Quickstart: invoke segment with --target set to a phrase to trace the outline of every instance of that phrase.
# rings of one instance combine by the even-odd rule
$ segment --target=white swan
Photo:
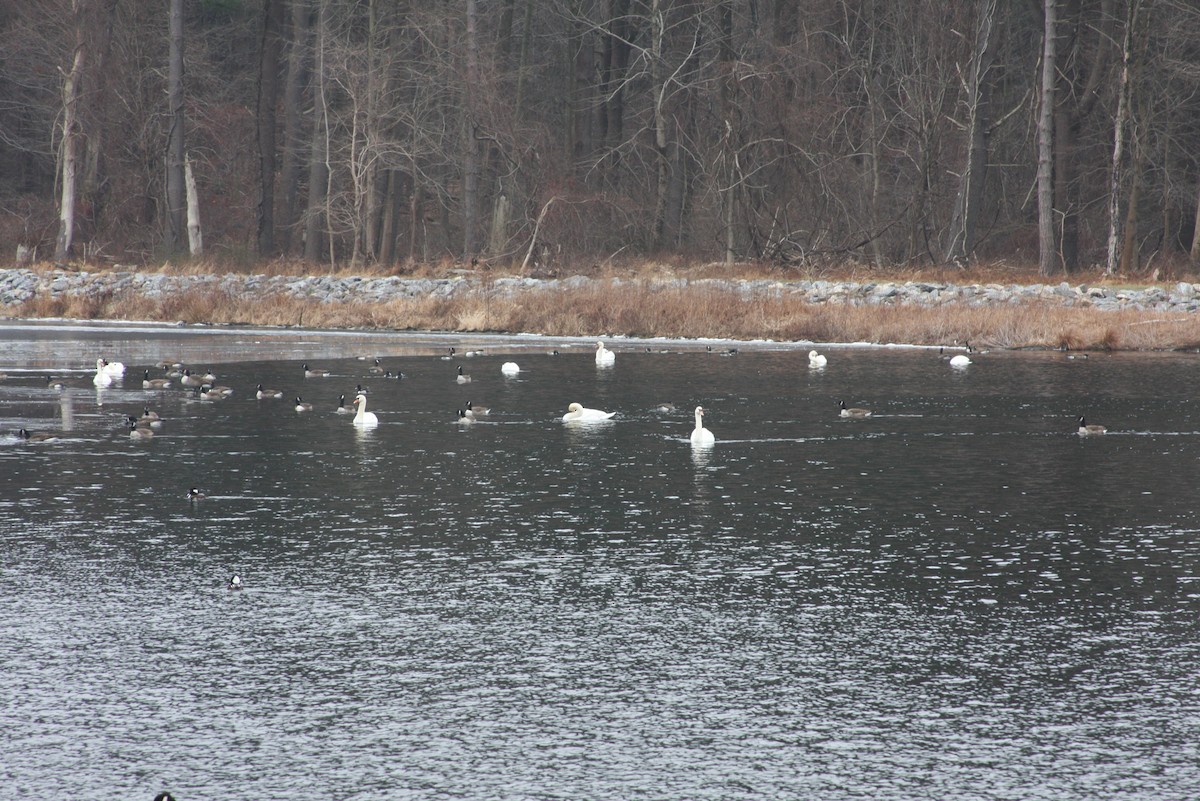
[[[101,358],[100,361],[102,363],[104,372],[114,378],[120,378],[124,376],[125,372],[125,367],[123,363],[119,362],[109,362],[105,359]]]
[[[1088,436],[1101,435],[1105,434],[1107,430],[1105,426],[1094,424],[1087,424],[1084,416],[1078,417],[1078,434],[1082,436]]]
[[[586,408],[579,403],[574,402],[568,405],[568,412],[562,416],[563,422],[576,422],[599,421],[610,419],[615,415],[615,412],[606,412],[601,410]]]
[[[366,411],[366,396],[363,394],[357,394],[354,400],[357,411],[353,420],[353,425],[365,428],[374,427],[378,425],[378,417],[373,413]]]
[[[519,374],[520,370],[519,366],[517,363],[509,361],[504,363],[501,367],[502,374],[508,376],[513,376]]]
[[[815,350],[810,350],[809,354],[809,368],[816,368],[825,367],[827,364],[827,357],[819,353]]]
[[[602,341],[596,342],[596,353],[595,360],[598,365],[612,365],[615,361],[615,352],[607,349]]]
[[[97,387],[107,387],[111,385],[113,381],[112,376],[104,370],[104,359],[98,358],[96,364],[96,373],[93,379],[93,384]]]
[[[970,358],[967,355],[959,354],[949,358],[949,363],[951,367],[961,368],[968,366],[972,363]]]
[[[715,444],[715,437],[712,432],[703,426],[703,421],[704,409],[700,406],[695,407],[695,427],[692,432],[690,437],[692,445],[696,447],[709,447]]]

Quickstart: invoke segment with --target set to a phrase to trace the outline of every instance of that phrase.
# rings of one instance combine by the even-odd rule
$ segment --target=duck
[[[125,372],[125,365],[120,362],[110,362],[101,357],[100,361],[103,366],[103,370],[113,378],[120,378],[124,376]]]
[[[502,364],[501,369],[501,373],[506,376],[514,376],[519,374],[520,368],[516,362],[509,361]]]
[[[98,387],[102,388],[110,386],[113,382],[113,378],[111,374],[107,373],[104,369],[104,362],[102,358],[98,358],[96,364],[96,372],[93,378],[93,384]]]
[[[465,405],[465,410],[469,413],[475,416],[485,416],[490,414],[491,408],[486,406],[477,406],[473,405],[473,401],[468,400]]]
[[[244,589],[242,580],[240,576],[234,573],[231,577],[228,584],[228,589],[231,591],[240,591]]]
[[[153,438],[154,434],[152,430],[147,426],[139,425],[136,419],[128,419],[129,437],[135,440],[144,440]]]
[[[281,399],[283,396],[283,392],[275,389],[268,389],[264,388],[263,384],[259,383],[256,388],[256,399]]]
[[[808,355],[809,357],[809,368],[821,368],[827,366],[827,357],[819,353],[815,350],[810,350]]]
[[[365,428],[377,426],[379,422],[377,416],[373,413],[366,411],[366,404],[367,400],[365,394],[357,394],[354,400],[357,411],[353,420],[353,426]]]
[[[839,400],[840,413],[840,417],[847,418],[861,419],[870,417],[872,413],[870,410],[858,407],[847,407],[844,400]]]
[[[712,446],[715,442],[715,437],[712,432],[703,426],[703,416],[705,412],[702,406],[695,407],[695,427],[691,433],[690,440],[692,445],[696,447],[707,447]]]
[[[321,369],[310,369],[307,363],[303,364],[304,377],[308,378],[321,377],[327,377],[330,375],[329,371]]]
[[[296,396],[295,410],[298,412],[306,412],[311,411],[313,407],[311,403],[303,402],[300,396]]]
[[[463,372],[463,367],[460,365],[457,370],[457,374],[456,379],[457,383],[462,384],[471,382],[472,379],[470,375]]]
[[[579,403],[573,402],[568,405],[568,412],[562,416],[563,422],[575,422],[598,421],[606,420],[615,416],[615,412],[606,412],[601,410],[586,408]]]
[[[1087,436],[1102,435],[1108,431],[1105,426],[1096,424],[1088,424],[1084,416],[1080,415],[1078,419],[1078,434],[1081,436]]]
[[[611,365],[615,363],[615,352],[607,349],[602,341],[596,342],[596,349],[595,360],[597,365]]]
[[[189,501],[196,502],[205,499],[207,496],[195,487],[191,487],[185,496]]]
[[[36,432],[32,433],[22,427],[18,432],[18,436],[25,441],[31,443],[51,442],[59,439],[59,435],[48,432]]]
[[[346,407],[345,402],[345,395],[343,394],[339,396],[338,405],[335,410],[336,413],[341,414],[347,414],[352,413],[350,409]]]
[[[167,378],[159,378],[151,379],[149,369],[145,370],[142,385],[144,389],[153,390],[159,390],[168,388],[171,384],[171,380]]]

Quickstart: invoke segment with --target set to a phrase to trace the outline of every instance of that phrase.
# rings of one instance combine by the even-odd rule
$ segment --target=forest
[[[785,267],[853,263],[875,268],[1013,263],[1050,275],[1097,269],[1116,274],[1196,269],[1200,248],[1200,5],[1190,0],[261,0],[27,0],[0,5],[0,260],[137,266],[199,258],[244,268],[275,259],[399,271],[420,263],[483,263],[550,273],[620,260],[677,259],[708,263],[763,262]]]

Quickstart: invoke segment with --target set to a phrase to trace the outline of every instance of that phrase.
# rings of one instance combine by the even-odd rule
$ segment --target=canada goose
[[[259,383],[256,389],[256,399],[281,399],[283,395],[282,391],[274,389],[265,389],[263,385]]]
[[[473,405],[473,401],[468,400],[465,405],[466,411],[476,416],[485,416],[490,414],[491,408],[486,406],[477,406]]]
[[[819,368],[827,366],[827,357],[819,353],[815,350],[810,350],[808,355],[809,357],[809,368]]]
[[[715,437],[712,432],[703,426],[703,421],[704,409],[700,406],[695,407],[695,427],[691,433],[690,439],[693,446],[700,447],[707,447],[712,446],[715,442]]]
[[[185,387],[196,388],[202,386],[205,382],[199,377],[193,375],[189,369],[185,369],[179,379],[180,385]]]
[[[357,427],[361,427],[365,428],[377,426],[379,422],[377,416],[373,413],[366,411],[366,407],[367,399],[365,395],[359,394],[354,398],[354,403],[357,408],[356,414],[352,422]]]
[[[191,487],[186,495],[188,500],[194,502],[202,500],[206,498],[205,494],[201,492],[195,487]]]
[[[389,371],[385,371],[382,376],[386,379],[390,379],[401,380],[405,377],[402,372],[398,371],[394,374]]]
[[[457,383],[462,384],[471,382],[472,379],[470,375],[463,372],[463,367],[460,365],[457,370],[457,374],[456,379]]]
[[[514,376],[519,374],[520,370],[519,365],[511,360],[502,364],[501,369],[501,374],[508,376]]]
[[[195,390],[198,398],[208,401],[217,401],[224,400],[232,394],[232,390],[227,387],[214,387],[208,384],[204,384]]]
[[[55,441],[59,439],[57,434],[46,432],[38,432],[32,433],[21,427],[18,433],[19,437],[29,443],[38,443]]]
[[[467,424],[474,423],[476,419],[474,415],[469,410],[461,409],[458,412],[458,422],[461,424]]]
[[[156,363],[155,367],[163,370],[180,369],[183,367],[182,363],[168,359],[163,359]]]
[[[303,364],[304,377],[308,378],[321,377],[326,377],[330,375],[329,370],[317,369],[310,369],[308,365]]]
[[[47,388],[61,391],[65,389],[65,384],[61,381],[52,376],[48,375],[45,377]]]
[[[866,408],[852,407],[848,408],[843,400],[839,400],[840,413],[840,417],[847,418],[861,419],[870,417],[873,413]]]
[[[455,357],[456,353],[456,349],[453,347],[449,347],[446,355],[439,357],[442,360],[451,360]]]
[[[656,411],[663,413],[669,413],[676,410],[675,404],[670,402],[662,402],[656,405]]]
[[[311,403],[303,402],[300,396],[296,396],[295,410],[298,412],[304,412],[311,411],[313,407]]]
[[[368,368],[368,372],[372,374],[378,375],[382,375],[384,373],[384,369],[382,367],[380,359],[376,358],[374,361],[373,365]]]
[[[468,350],[463,355],[468,358],[472,358],[484,355],[484,350]]]
[[[243,582],[239,575],[234,574],[230,579],[228,585],[228,589],[231,591],[239,591],[243,589]]]
[[[1087,424],[1084,416],[1081,415],[1078,419],[1078,435],[1085,436],[1101,435],[1105,434],[1107,430],[1105,426],[1096,424]]]
[[[596,342],[596,349],[595,360],[597,365],[611,365],[615,363],[615,352],[607,349],[602,341]]]
[[[168,792],[162,792],[155,796],[154,801],[175,801],[174,797]]]
[[[213,383],[217,380],[217,376],[210,370],[206,370],[202,376],[201,375],[201,380],[206,383]]]
[[[574,402],[569,404],[567,413],[562,416],[563,422],[598,421],[606,420],[612,418],[616,412],[606,412],[601,410],[586,408],[579,403]]]
[[[153,431],[147,426],[140,426],[135,419],[128,420],[129,436],[131,439],[140,440],[150,439],[154,436]]]
[[[152,428],[161,428],[163,424],[161,417],[157,412],[151,410],[147,407],[143,411],[142,415],[137,420],[138,425],[148,425]]]
[[[349,414],[352,410],[345,406],[345,395],[339,395],[338,407],[334,411],[339,414]]]
[[[144,377],[142,385],[144,389],[158,390],[167,388],[171,385],[171,380],[166,378],[151,379],[148,368],[144,373]]]
[[[98,358],[96,364],[96,372],[93,378],[93,384],[97,387],[103,388],[111,385],[113,381],[113,376],[104,370],[104,364],[103,359]]]

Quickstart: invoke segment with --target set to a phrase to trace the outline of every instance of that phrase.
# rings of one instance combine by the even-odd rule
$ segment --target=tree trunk
[[[1194,220],[1193,236],[1189,254],[1192,266],[1196,266],[1200,265],[1200,186],[1198,186],[1196,197],[1196,208]]]
[[[203,243],[199,209],[199,197],[195,181],[190,157],[185,155],[185,176],[187,207],[187,225],[189,248],[189,252],[192,257],[199,257],[203,255]]]
[[[991,123],[990,99],[991,81],[989,74],[994,62],[994,24],[998,0],[979,0],[975,34],[975,43],[966,86],[967,137],[967,152],[956,201],[950,239],[945,255],[945,261],[966,264],[972,257],[977,223],[984,197],[984,187],[989,158],[988,136]]]
[[[304,258],[311,262],[319,262],[322,258],[328,179],[328,107],[326,99],[326,77],[324,63],[326,44],[325,40],[328,14],[327,0],[318,0],[317,29],[315,38],[314,97],[313,119],[309,152],[308,197],[306,216]]]
[[[1131,79],[1134,33],[1140,0],[1127,0],[1127,16],[1122,48],[1122,67],[1119,84],[1118,103],[1114,125],[1114,143],[1112,155],[1109,190],[1109,225],[1105,274],[1114,274],[1119,268],[1126,269],[1126,255],[1122,253],[1118,264],[1119,243],[1122,236],[1120,198],[1122,192],[1125,138],[1132,111],[1131,93],[1132,89]],[[1134,185],[1130,188],[1131,204],[1136,196],[1137,173],[1133,175]],[[1136,231],[1125,230],[1126,238],[1136,238]],[[1129,214],[1136,215],[1135,209],[1131,205]]]
[[[72,13],[75,30],[75,45],[71,70],[66,75],[63,85],[63,135],[61,145],[61,194],[59,224],[54,259],[60,262],[67,259],[72,248],[75,224],[76,184],[79,131],[78,109],[81,93],[81,83],[86,60],[85,27],[83,0],[72,0]]]
[[[291,44],[288,60],[288,68],[284,92],[284,145],[280,184],[280,190],[283,196],[282,218],[279,222],[279,246],[284,253],[291,253],[293,233],[298,223],[300,211],[299,199],[303,160],[308,144],[305,140],[304,90],[310,75],[311,0],[291,0]]]
[[[464,125],[464,141],[463,229],[463,258],[469,260],[478,254],[476,234],[478,223],[480,166],[479,144],[476,134],[478,120],[477,93],[479,74],[479,58],[477,32],[477,15],[476,0],[466,0],[466,59],[467,63],[466,110]]]
[[[1049,276],[1058,272],[1060,264],[1055,246],[1054,215],[1054,192],[1052,170],[1054,151],[1054,110],[1056,15],[1056,0],[1043,0],[1044,20],[1040,109],[1037,131],[1038,144],[1037,178],[1039,252],[1039,271],[1042,276]]]
[[[165,235],[165,250],[170,254],[181,252],[185,232],[186,198],[185,175],[185,140],[183,0],[170,0],[169,17],[168,117],[169,125],[166,165],[167,225]]]
[[[274,213],[276,159],[276,111],[279,71],[283,37],[283,0],[264,0],[263,19],[260,43],[257,106],[257,142],[259,162],[259,200],[257,206],[257,243],[259,255],[266,258],[275,252]]]

